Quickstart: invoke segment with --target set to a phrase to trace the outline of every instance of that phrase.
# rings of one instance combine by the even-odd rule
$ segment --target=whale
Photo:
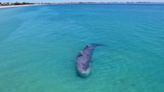
[[[76,71],[78,76],[85,78],[89,76],[91,72],[91,60],[93,52],[97,46],[103,46],[103,44],[98,44],[92,43],[87,45],[78,53],[78,54],[76,58]]]

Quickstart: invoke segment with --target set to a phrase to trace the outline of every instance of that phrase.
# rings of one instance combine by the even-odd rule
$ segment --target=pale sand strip
[[[42,4],[30,4],[28,5],[16,5],[4,6],[0,6],[0,9],[5,8],[13,8],[22,7],[33,6],[37,6]]]

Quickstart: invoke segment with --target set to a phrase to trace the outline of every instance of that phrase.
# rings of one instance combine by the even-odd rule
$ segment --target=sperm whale
[[[90,74],[91,70],[90,63],[92,56],[92,54],[94,50],[97,46],[102,46],[102,44],[98,44],[92,43],[93,44],[89,44],[84,47],[84,49],[79,52],[76,58],[76,68],[77,74],[81,77],[86,77]]]

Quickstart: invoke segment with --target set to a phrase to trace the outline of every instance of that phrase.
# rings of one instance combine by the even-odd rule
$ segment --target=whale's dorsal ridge
[[[92,53],[97,46],[105,46],[102,44],[91,43],[87,45],[83,48],[83,50],[78,53],[76,60],[76,69],[79,76],[80,74],[80,77],[87,77],[90,73],[90,68],[91,70],[90,66],[90,62],[92,55]]]

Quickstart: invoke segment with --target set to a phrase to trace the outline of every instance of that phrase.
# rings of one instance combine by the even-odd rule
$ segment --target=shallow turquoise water
[[[49,6],[39,6],[4,9],[0,9],[0,92],[164,92],[164,5],[55,5]],[[78,53],[87,43],[98,43],[105,44],[105,47],[100,47],[96,49],[92,59],[92,75],[85,79],[83,79],[77,76],[74,68],[75,58]]]

